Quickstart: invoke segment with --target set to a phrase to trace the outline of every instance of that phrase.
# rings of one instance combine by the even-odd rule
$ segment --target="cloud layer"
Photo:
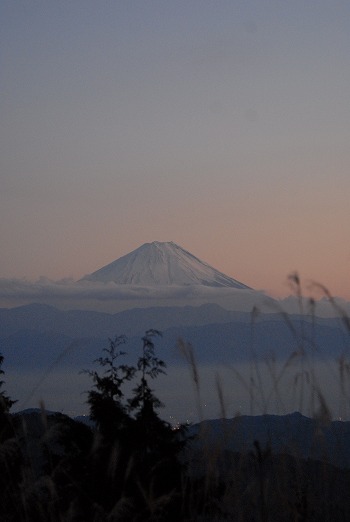
[[[336,307],[326,298],[314,302],[308,298],[304,297],[302,308],[297,297],[291,296],[283,300],[275,300],[262,292],[253,290],[226,288],[214,288],[197,285],[185,286],[162,286],[152,287],[129,285],[119,285],[112,282],[108,283],[100,283],[84,281],[75,282],[69,279],[54,281],[43,277],[34,282],[23,279],[0,279],[0,306],[9,308],[35,302],[55,306],[62,309],[88,309],[113,313],[132,308],[143,308],[161,306],[197,306],[207,303],[215,303],[229,310],[234,310],[250,312],[254,307],[265,313],[281,312],[310,314],[314,312],[321,316],[333,316],[350,313],[350,303],[340,299],[335,299]]]

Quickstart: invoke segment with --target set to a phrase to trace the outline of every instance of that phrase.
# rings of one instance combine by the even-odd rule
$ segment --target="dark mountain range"
[[[296,412],[288,415],[272,415],[240,416],[230,419],[219,419],[207,420],[195,425],[190,428],[190,433],[197,436],[193,447],[202,448],[209,447],[213,449],[218,448],[222,451],[227,450],[242,453],[250,452],[254,447],[254,441],[258,441],[261,449],[270,448],[273,454],[287,454],[300,458],[306,458],[328,462],[340,468],[350,468],[350,422],[342,422],[338,421],[326,422],[321,419],[312,419]]]
[[[329,463],[340,468],[350,468],[350,422],[339,421],[325,422],[321,419],[307,417],[297,412],[285,415],[244,415],[226,419],[216,419],[206,420],[188,427],[188,435],[194,438],[190,445],[191,450],[206,449],[216,453],[228,451],[243,454],[251,453],[254,448],[254,443],[258,442],[262,450],[269,448],[272,454],[287,454],[300,459],[311,459]],[[13,414],[15,419],[22,417],[29,427],[32,421],[42,417],[43,411],[38,408],[30,408]],[[75,420],[83,423],[93,428],[94,425],[89,416],[78,416]],[[56,412],[48,411],[44,415],[53,416]]]

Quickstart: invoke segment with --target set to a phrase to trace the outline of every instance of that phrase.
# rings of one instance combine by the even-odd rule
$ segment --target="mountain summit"
[[[144,244],[135,250],[98,270],[84,277],[83,280],[101,282],[108,282],[112,281],[118,284],[146,286],[171,285],[200,285],[212,287],[228,287],[242,289],[249,289],[249,287],[222,273],[196,257],[173,242],[153,242]]]

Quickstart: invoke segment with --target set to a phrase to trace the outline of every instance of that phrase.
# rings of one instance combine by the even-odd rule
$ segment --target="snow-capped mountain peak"
[[[201,285],[213,287],[230,287],[242,289],[248,289],[249,287],[222,273],[196,257],[173,242],[156,242],[146,243],[135,250],[98,270],[84,277],[83,280],[102,282],[108,282],[112,281],[118,284],[146,286],[171,285]]]

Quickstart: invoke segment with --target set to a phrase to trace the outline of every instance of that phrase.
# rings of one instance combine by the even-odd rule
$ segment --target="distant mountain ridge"
[[[75,337],[79,336],[112,337],[117,334],[124,334],[128,336],[143,335],[146,330],[152,327],[163,331],[174,326],[199,326],[210,323],[224,323],[240,321],[250,322],[251,318],[250,313],[244,312],[229,311],[215,304],[208,303],[197,307],[192,306],[178,307],[159,307],[137,308],[113,314],[84,310],[72,310],[64,311],[48,305],[34,303],[14,308],[0,308],[0,336],[9,336],[21,330],[29,330],[44,333],[58,333]]]
[[[240,289],[250,289],[248,286],[226,275],[199,259],[189,252],[172,242],[156,242],[146,243],[135,250],[98,270],[84,277],[81,281],[112,282],[123,285],[153,286],[192,285],[202,285],[212,287],[228,287]]]
[[[64,352],[64,357],[60,359],[60,366],[82,369],[99,356],[100,351],[108,344],[108,338],[113,338],[117,335],[125,335],[129,338],[126,350],[130,354],[137,350],[142,336],[147,329],[152,328],[162,331],[163,337],[158,343],[167,364],[186,365],[185,361],[176,348],[179,337],[185,340],[194,347],[198,364],[228,364],[249,359],[252,346],[252,329],[251,314],[240,312],[228,311],[216,305],[210,304],[202,306],[140,308],[113,314],[78,310],[62,311],[50,306],[34,304],[12,309],[0,309],[0,341],[1,351],[5,358],[7,367],[15,368],[34,367],[46,367]],[[301,316],[291,316],[288,324],[274,314],[260,316],[254,324],[255,335],[258,340],[255,356],[257,360],[263,361],[273,352],[276,360],[286,360],[293,351],[297,349],[301,334],[298,329],[300,325]],[[303,343],[305,347],[318,346],[318,356],[331,357],[339,357],[343,350],[347,335],[340,327],[338,320],[319,320],[316,324],[305,319],[303,325]]]

